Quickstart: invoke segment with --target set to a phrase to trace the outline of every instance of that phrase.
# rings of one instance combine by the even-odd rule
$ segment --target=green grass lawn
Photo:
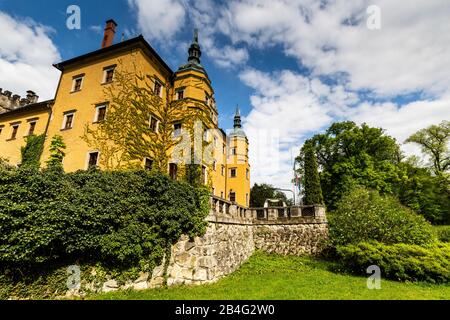
[[[403,283],[392,281],[382,280],[381,290],[369,290],[366,285],[367,278],[334,273],[329,270],[332,263],[312,258],[272,255],[261,253],[255,253],[238,271],[214,284],[208,285],[189,287],[182,286],[165,289],[152,289],[144,291],[124,291],[92,296],[88,299],[179,300],[191,299],[196,300],[226,300],[261,299],[286,300],[319,299],[325,300],[334,299],[450,299],[450,284],[442,285],[436,285],[421,283]]]

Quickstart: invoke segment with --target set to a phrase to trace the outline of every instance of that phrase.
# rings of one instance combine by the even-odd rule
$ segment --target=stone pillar
[[[318,219],[326,219],[326,215],[325,208],[324,206],[316,206],[314,207],[315,213],[315,218]]]
[[[278,220],[278,209],[274,208],[269,208],[267,209],[268,215],[268,220]]]

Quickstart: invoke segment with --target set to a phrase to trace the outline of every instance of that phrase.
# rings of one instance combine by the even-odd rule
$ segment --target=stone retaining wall
[[[207,217],[208,225],[206,233],[201,237],[197,237],[192,241],[185,235],[172,248],[170,260],[167,272],[167,285],[194,285],[212,283],[233,272],[253,254],[255,250],[288,255],[317,254],[322,250],[324,241],[328,236],[328,229],[325,216],[309,217],[284,217],[276,219],[260,220],[246,214],[239,215],[221,214],[213,212]],[[162,265],[155,268],[152,274],[142,273],[139,278],[133,281],[128,281],[120,287],[114,279],[110,279],[94,291],[107,292],[130,288],[138,290],[161,287],[164,282],[164,269]],[[69,295],[76,293],[72,291],[67,294]],[[89,285],[85,287],[93,287]]]

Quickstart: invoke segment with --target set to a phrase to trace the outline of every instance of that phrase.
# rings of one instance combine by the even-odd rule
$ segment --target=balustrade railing
[[[212,211],[217,214],[225,216],[241,218],[242,219],[265,220],[281,220],[302,217],[307,217],[317,219],[326,217],[325,211],[325,207],[320,205],[299,206],[283,207],[248,208],[240,205],[234,202],[229,201],[212,195],[211,199]]]

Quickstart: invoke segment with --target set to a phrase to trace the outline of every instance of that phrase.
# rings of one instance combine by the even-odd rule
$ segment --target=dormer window
[[[175,93],[177,94],[177,100],[185,99],[184,98],[184,90],[179,90]]]
[[[113,82],[114,78],[115,66],[109,66],[104,69],[103,82],[103,84],[105,84]]]

